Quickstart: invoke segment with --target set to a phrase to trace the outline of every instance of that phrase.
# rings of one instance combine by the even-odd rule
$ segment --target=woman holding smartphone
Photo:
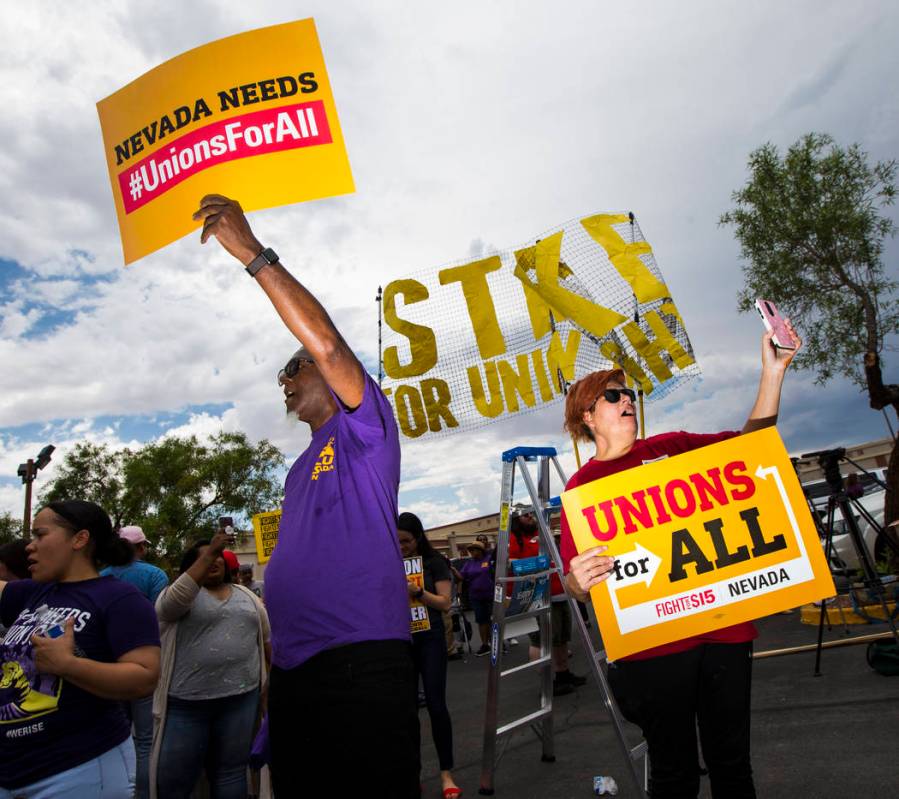
[[[609,664],[609,682],[624,716],[641,727],[649,749],[651,797],[694,797],[698,795],[700,772],[696,731],[698,727],[704,762],[708,769],[713,797],[731,799],[755,797],[750,758],[750,695],[752,640],[758,635],[753,623],[742,623],[639,652]],[[572,386],[566,398],[565,427],[572,435],[595,444],[595,455],[567,482],[568,489],[647,463],[702,447],[738,435],[736,431],[713,434],[669,433],[638,440],[633,391],[626,387],[621,369],[588,374]],[[750,432],[776,424],[784,373],[801,345],[790,323],[785,323],[797,346],[793,350],[774,347],[771,330],[763,336],[761,376],[756,401],[741,432]],[[591,588],[609,577],[614,561],[600,545],[577,555],[566,516],[563,511],[561,529],[561,552],[569,591],[581,601],[586,601]]]
[[[156,604],[162,637],[162,673],[154,698],[154,737],[150,765],[150,796],[177,799],[190,796],[205,766],[212,799],[244,799],[247,795],[247,767],[270,657],[270,631],[268,617],[260,599],[245,587],[232,583],[222,554],[231,537],[222,529],[209,541],[198,541],[183,555],[179,578],[159,595]]]
[[[96,504],[75,499],[48,503],[35,515],[27,551],[32,578],[0,584],[0,623],[9,627],[0,648],[0,799],[64,796],[124,799],[133,795],[135,784],[135,753],[122,702],[150,695],[157,681],[160,661],[159,631],[152,605],[131,585],[98,573],[103,565],[124,565],[131,557],[130,547],[114,533],[108,515]]]

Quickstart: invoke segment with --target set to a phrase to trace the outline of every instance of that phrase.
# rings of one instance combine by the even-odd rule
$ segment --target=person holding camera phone
[[[314,295],[288,272],[272,249],[263,247],[253,233],[239,204],[221,195],[204,196],[193,219],[203,222],[202,243],[214,236],[268,296],[278,314],[301,345],[276,376],[287,413],[310,425],[311,443],[292,466],[287,477],[278,541],[266,569],[265,602],[272,619],[273,662],[269,693],[269,723],[273,788],[278,795],[296,795],[299,781],[312,774],[327,781],[329,795],[419,797],[420,756],[415,677],[411,652],[408,592],[396,530],[400,456],[398,430],[389,400],[366,372]],[[347,752],[352,752],[352,768],[348,768]]]
[[[746,799],[755,795],[750,758],[750,695],[752,640],[758,635],[753,623],[746,622],[642,651],[609,664],[609,683],[624,716],[642,729],[649,748],[651,797],[697,797],[700,778],[696,726],[715,799]],[[571,435],[595,445],[595,454],[567,481],[566,490],[639,465],[690,451],[740,434],[734,431],[703,435],[683,432],[666,433],[638,440],[633,390],[626,388],[622,369],[591,373],[575,383],[566,397],[565,428]],[[741,432],[750,432],[776,424],[785,371],[802,344],[788,320],[784,323],[796,346],[788,349],[775,347],[773,330],[765,333],[762,343],[762,371],[755,403]],[[615,560],[602,554],[607,548],[599,545],[578,555],[564,510],[561,523],[561,551],[568,590],[581,602],[586,602],[591,588],[608,578]]]
[[[222,553],[232,537],[221,528],[210,540],[197,541],[183,554],[179,577],[159,595],[156,604],[162,642],[162,670],[153,705],[155,723],[150,763],[150,796],[171,799],[190,797],[205,765],[212,796],[216,799],[245,799],[247,792],[247,767],[270,658],[270,629],[267,613],[258,597],[242,586],[233,584]]]

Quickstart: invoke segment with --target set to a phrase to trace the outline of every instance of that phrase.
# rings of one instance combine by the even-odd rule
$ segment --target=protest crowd
[[[442,796],[454,799],[463,793],[453,776],[453,723],[446,699],[447,661],[456,651],[450,616],[455,591],[464,584],[478,631],[479,655],[488,654],[495,577],[489,542],[475,541],[458,569],[430,545],[418,515],[399,510],[400,445],[392,407],[310,291],[255,237],[237,201],[208,194],[193,217],[203,223],[202,243],[213,238],[244,266],[300,345],[276,376],[287,412],[310,426],[311,440],[286,477],[279,539],[261,585],[232,555],[224,528],[186,545],[175,580],[145,561],[147,540],[139,526],[115,529],[103,508],[76,497],[47,504],[35,515],[30,542],[0,549],[0,616],[4,689],[15,689],[15,698],[0,708],[0,799],[58,797],[285,797],[361,795],[396,799],[421,796],[421,774],[420,684],[439,762]],[[610,664],[609,679],[623,714],[641,728],[649,746],[651,797],[697,797],[700,746],[715,798],[755,797],[749,751],[752,623],[743,623],[637,653]],[[620,369],[591,373],[571,386],[566,399],[564,428],[596,449],[567,487],[738,435],[736,431],[707,435],[679,432],[638,439],[633,395]],[[571,626],[566,592],[585,602],[592,587],[607,579],[615,564],[602,546],[577,553],[564,513],[560,540],[565,578],[552,584],[554,690],[560,695],[585,681],[567,666]],[[776,350],[764,336],[759,392],[742,433],[775,424],[784,374],[796,350]],[[535,554],[535,518],[525,513],[513,518],[510,558]],[[410,634],[410,599],[426,608],[429,630]],[[407,580],[402,559],[422,558],[422,582]]]

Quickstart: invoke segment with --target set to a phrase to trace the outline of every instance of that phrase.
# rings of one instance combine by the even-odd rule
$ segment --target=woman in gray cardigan
[[[160,681],[154,696],[154,737],[151,758],[151,797],[189,798],[205,766],[212,799],[245,799],[247,792],[246,769],[270,659],[270,629],[267,615],[261,600],[243,586],[232,584],[222,554],[229,538],[222,530],[209,541],[197,542],[183,555],[180,577],[161,593],[156,603],[162,643],[162,665]]]

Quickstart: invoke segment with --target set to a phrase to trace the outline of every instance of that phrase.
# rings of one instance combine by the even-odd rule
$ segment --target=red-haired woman
[[[750,692],[752,640],[758,635],[753,623],[742,623],[639,652],[609,664],[609,681],[624,716],[641,727],[649,748],[651,769],[650,790],[651,797],[697,797],[700,773],[696,726],[714,797],[732,799],[755,797],[750,758]],[[566,398],[565,427],[574,437],[595,444],[595,455],[568,481],[567,489],[653,461],[685,452],[738,435],[735,431],[703,435],[676,431],[638,440],[633,391],[626,387],[621,369],[590,374],[573,385]],[[762,343],[762,369],[757,398],[742,432],[747,433],[776,423],[784,374],[797,350],[775,349],[768,332]],[[606,548],[597,546],[577,555],[566,517],[562,513],[561,548],[569,591],[585,602],[591,587],[608,578],[614,559],[602,554]]]

